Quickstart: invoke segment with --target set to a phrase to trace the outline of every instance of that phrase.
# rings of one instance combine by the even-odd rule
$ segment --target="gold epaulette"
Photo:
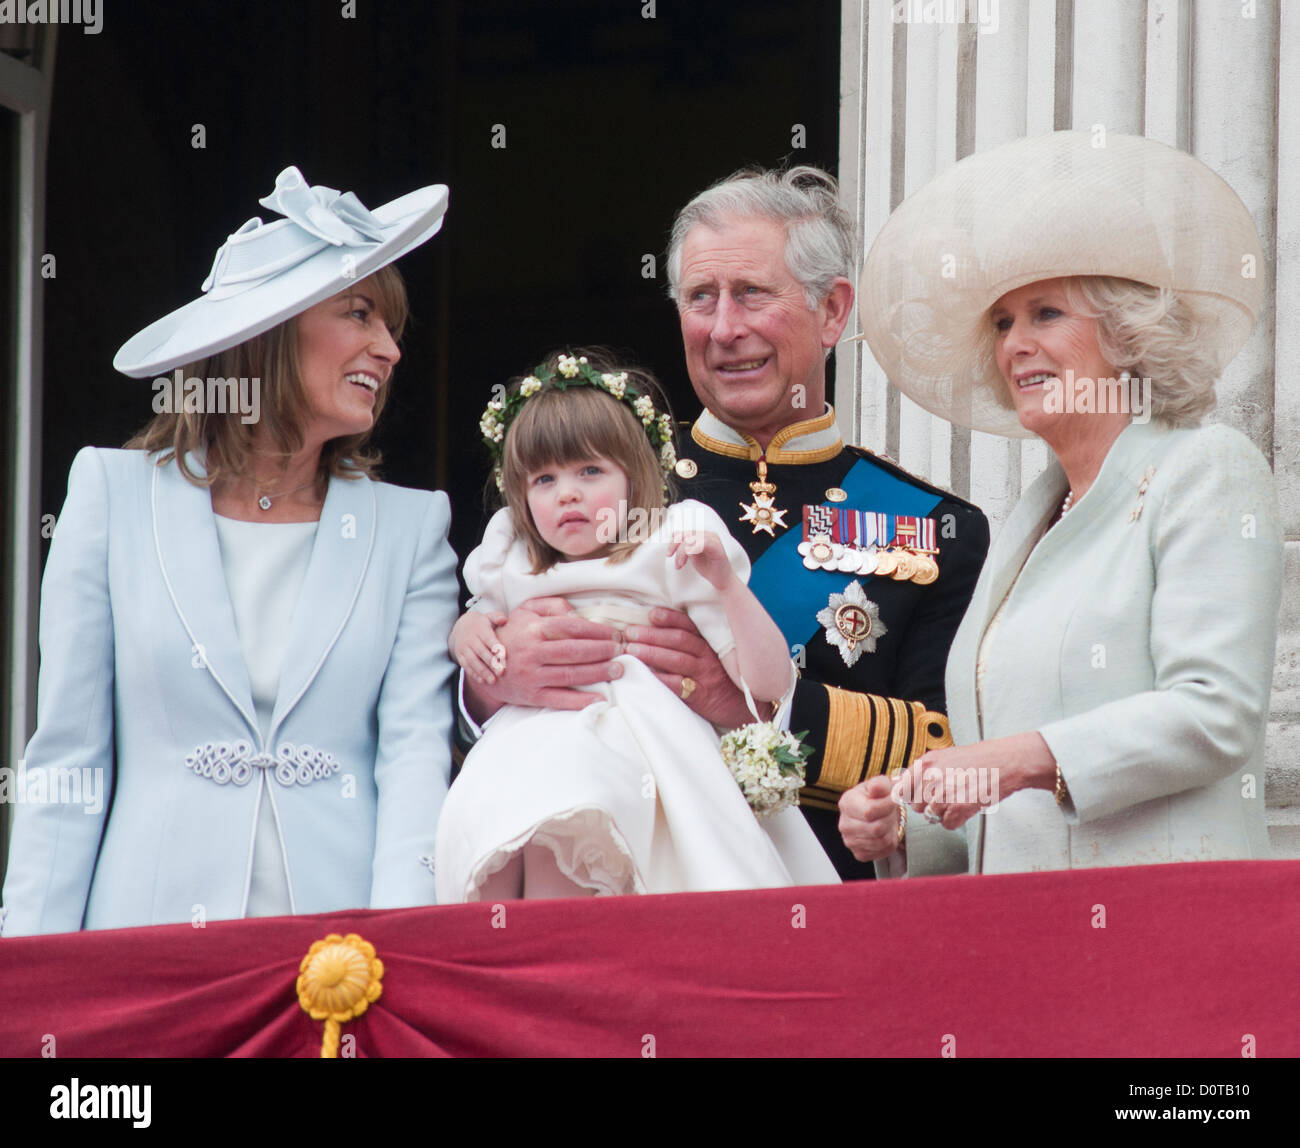
[[[930,749],[953,744],[946,715],[926,709],[925,703],[850,691],[826,685],[829,707],[826,737],[819,780],[801,790],[799,803],[817,808],[836,809],[840,794],[862,781],[882,773],[893,776]]]

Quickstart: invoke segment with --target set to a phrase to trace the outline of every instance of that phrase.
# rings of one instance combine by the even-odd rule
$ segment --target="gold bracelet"
[[[1054,797],[1057,805],[1062,807],[1070,798],[1069,792],[1060,768],[1059,763],[1057,763],[1055,777]]]
[[[899,804],[899,822],[896,839],[896,848],[901,847],[905,838],[907,823],[907,806],[904,804]]]

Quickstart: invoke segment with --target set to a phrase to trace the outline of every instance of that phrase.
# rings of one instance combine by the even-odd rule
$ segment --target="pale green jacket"
[[[1268,857],[1264,793],[1264,731],[1268,712],[1282,581],[1282,546],[1272,472],[1256,447],[1238,431],[1222,425],[1179,430],[1155,422],[1129,425],[1113,445],[1094,484],[1061,521],[1042,534],[1068,489],[1064,473],[1056,461],[1028,488],[995,541],[950,652],[945,685],[952,733],[959,745],[1036,729],[1057,758],[1072,800],[1060,809],[1048,791],[1022,791],[966,826],[966,860],[970,872],[1001,872]],[[908,833],[907,868],[912,875],[953,870],[961,835],[933,829],[914,816]],[[982,716],[976,698],[976,661],[982,637],[1009,588],[1010,595],[987,654]]]

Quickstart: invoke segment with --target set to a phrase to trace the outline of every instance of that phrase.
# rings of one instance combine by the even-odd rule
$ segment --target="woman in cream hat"
[[[889,833],[905,842],[885,868],[925,873],[951,842],[950,830],[966,825],[968,869],[984,873],[1266,856],[1263,745],[1282,577],[1282,551],[1271,471],[1256,447],[1230,426],[1200,424],[1213,405],[1215,380],[1249,334],[1260,305],[1261,248],[1247,209],[1223,180],[1192,156],[1143,138],[1064,131],[1013,143],[961,161],[899,207],[878,237],[863,271],[861,297],[867,340],[892,382],[926,409],[958,424],[1003,435],[1039,435],[1055,456],[1045,472],[1027,488],[994,544],[950,653],[945,686],[955,747],[926,753],[893,789],[914,812],[905,829],[876,786],[845,808],[861,845]]]
[[[154,378],[154,420],[124,450],[84,449],[75,460],[43,581],[39,721],[21,772],[4,899],[7,935],[433,903],[433,833],[449,778],[450,709],[446,635],[456,615],[455,558],[446,540],[449,512],[446,496],[377,483],[369,435],[390,390],[407,306],[403,283],[392,262],[439,230],[448,189],[429,186],[369,212],[354,195],[308,185],[296,168],[287,168],[262,204],[285,218],[248,221],[221,246],[201,297],[142,330],[121,348],[114,363],[126,375]]]

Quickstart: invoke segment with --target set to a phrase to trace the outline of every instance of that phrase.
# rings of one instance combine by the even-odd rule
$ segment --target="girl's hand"
[[[459,619],[453,628],[449,642],[450,651],[453,657],[471,679],[485,685],[492,685],[507,666],[505,646],[496,640],[495,627],[506,623],[506,616],[498,614],[490,615],[469,611]]]
[[[507,648],[509,669],[494,683],[482,685],[467,677],[465,695],[467,710],[476,722],[484,722],[506,704],[537,708],[577,710],[600,701],[602,696],[580,687],[616,679],[623,674],[623,666],[614,659],[625,650],[614,639],[613,628],[581,618],[563,598],[533,598],[514,609],[496,637]]]
[[[721,540],[716,533],[709,531],[690,531],[675,534],[668,550],[668,557],[676,556],[675,568],[682,569],[688,560],[700,574],[718,590],[725,590],[735,576]]]

